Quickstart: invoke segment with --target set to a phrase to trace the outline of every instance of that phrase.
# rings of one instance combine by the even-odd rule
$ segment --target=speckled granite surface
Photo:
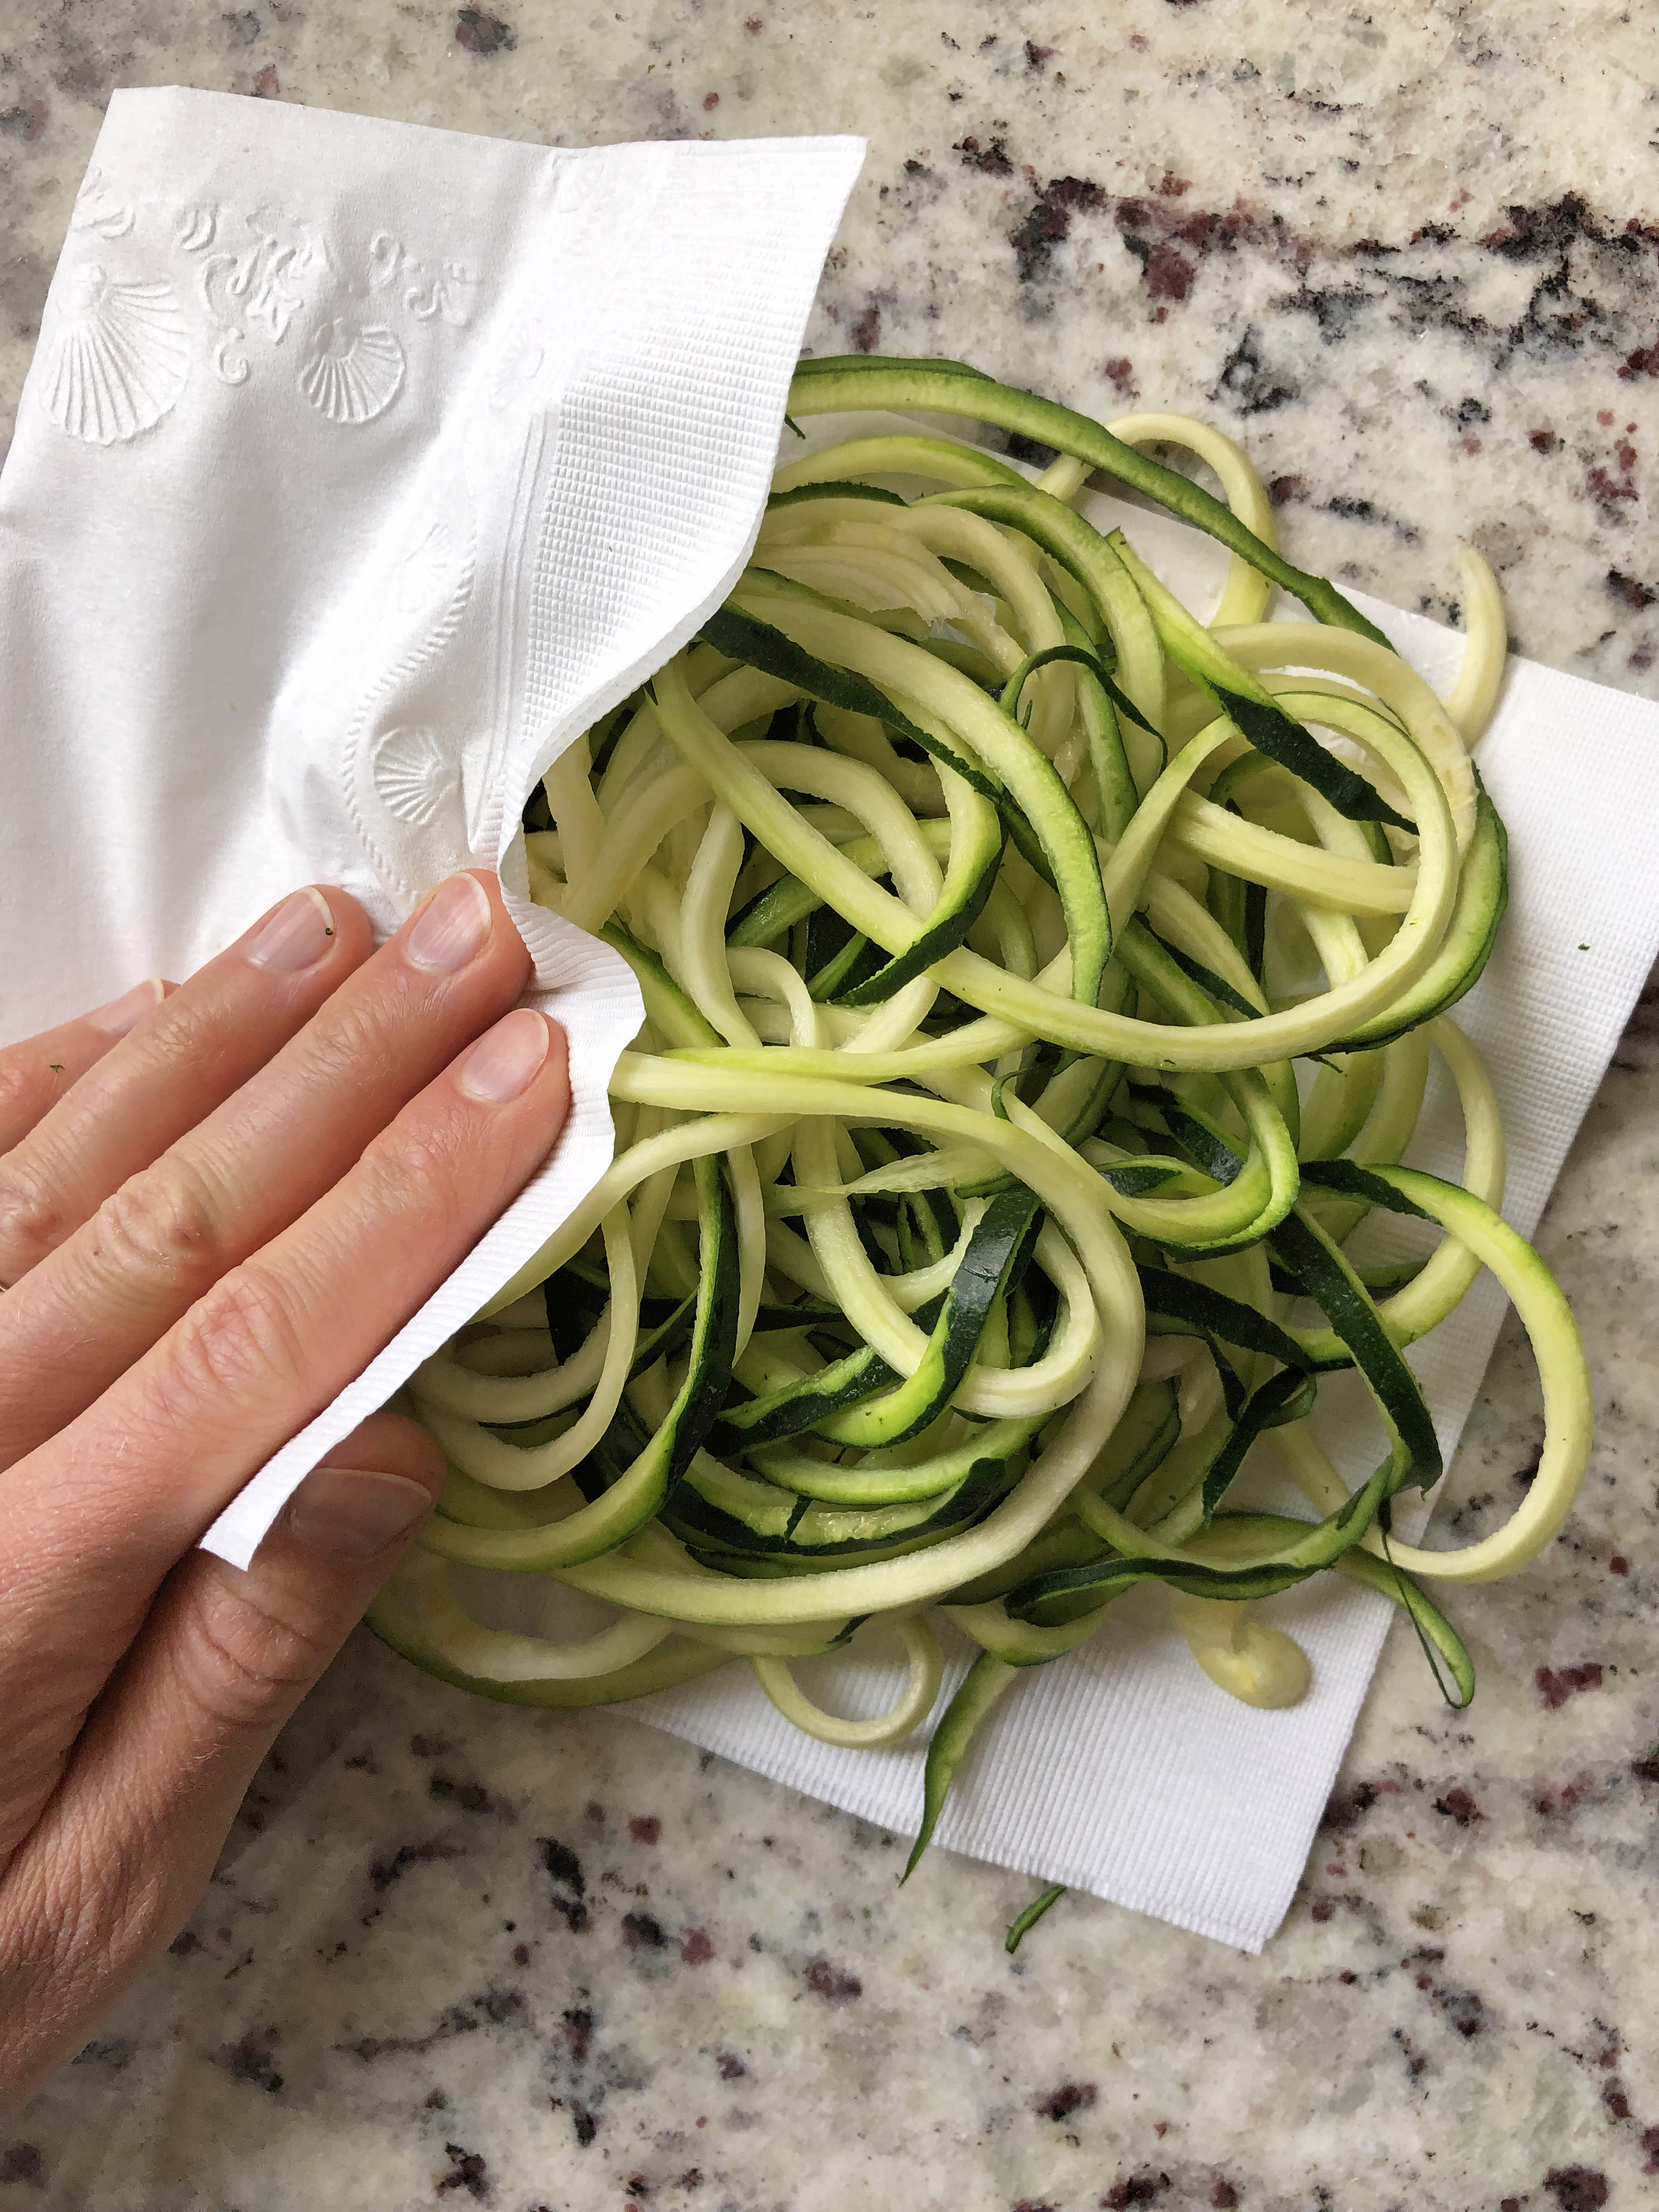
[[[1582,1136],[1540,1239],[1583,1317],[1601,1392],[1601,1443],[1583,1503],[1547,1561],[1462,1605],[1483,1685],[1470,1714],[1446,1716],[1404,1642],[1391,1643],[1297,1908],[1266,1956],[1249,1960],[1103,1905],[1066,1899],[1009,1962],[999,1940],[1027,1884],[943,1854],[900,1896],[893,1841],[618,1717],[533,1717],[478,1707],[354,1644],[270,1760],[194,1926],[76,2063],[0,2140],[0,2206],[113,2212],[392,2212],[449,2203],[546,2211],[833,2212],[860,2206],[1020,2212],[1130,2206],[1594,2212],[1659,2197],[1658,1941],[1652,1933],[1659,1752],[1653,1649],[1659,1274],[1659,998],[1650,994]],[[454,10],[380,0],[189,9],[171,0],[48,9],[16,0],[0,34],[0,300],[5,404],[13,404],[70,202],[112,85],[180,81],[567,143],[695,131],[865,130],[872,154],[825,285],[814,343],[951,352],[1102,410],[1133,397],[1231,417],[1277,484],[1292,556],[1440,613],[1468,535],[1502,568],[1517,640],[1532,655],[1633,690],[1658,690],[1659,551],[1652,507],[1659,386],[1659,106],[1639,10],[1595,5],[1430,6],[1405,22],[1314,0],[1126,0],[1091,32],[1058,7],[795,4]],[[1451,1482],[1471,1531],[1525,1475],[1536,1432],[1523,1356],[1506,1336]]]

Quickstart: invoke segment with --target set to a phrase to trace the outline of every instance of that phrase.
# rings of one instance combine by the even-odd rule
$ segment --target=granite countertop
[[[1391,1640],[1296,1906],[1257,1960],[1080,1897],[1066,1898],[1009,1960],[1000,1936],[1031,1885],[942,1853],[900,1894],[896,1840],[617,1715],[525,1715],[452,1694],[356,1639],[267,1762],[201,1912],[96,2039],[0,2140],[0,2212],[384,2212],[469,2201],[508,2212],[1066,2211],[1128,2206],[1592,2212],[1659,2197],[1659,2058],[1653,2030],[1659,1714],[1652,1665],[1659,1202],[1654,1194],[1659,996],[1650,989],[1583,1130],[1539,1240],[1583,1319],[1600,1393],[1600,1444],[1581,1506],[1543,1562],[1462,1604],[1482,1686],[1467,1716],[1439,1706],[1406,1638]],[[223,11],[155,0],[61,9],[18,0],[0,54],[0,420],[9,420],[68,212],[110,88],[179,82],[547,141],[854,129],[872,149],[822,291],[811,345],[955,354],[1100,412],[1137,400],[1206,412],[1243,437],[1273,488],[1291,557],[1408,606],[1450,612],[1462,538],[1500,569],[1520,649],[1585,676],[1659,696],[1659,548],[1652,518],[1659,384],[1659,94],[1637,10],[1559,0],[1430,0],[1410,23],[1316,0],[1125,0],[1091,30],[1060,7],[818,0],[483,11],[398,0],[270,0]],[[1506,1332],[1451,1480],[1453,1525],[1526,1480],[1537,1431],[1523,1347]]]

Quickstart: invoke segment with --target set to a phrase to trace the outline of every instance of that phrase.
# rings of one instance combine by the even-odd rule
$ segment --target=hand
[[[243,1481],[341,1390],[439,1285],[547,1155],[568,1109],[563,1036],[538,1012],[511,1009],[527,982],[529,959],[488,878],[451,878],[378,952],[363,913],[340,890],[295,892],[180,988],[143,984],[107,1008],[0,1053],[0,2095],[12,2106],[75,2051],[142,1963],[172,1940],[204,1888],[246,1787],[277,1731],[331,1657],[428,1511],[444,1477],[441,1453],[415,1423],[385,1413],[368,1419],[302,1484],[246,1574],[193,1547]]]

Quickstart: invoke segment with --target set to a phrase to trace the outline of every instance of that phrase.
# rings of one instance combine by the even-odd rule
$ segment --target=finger
[[[368,920],[347,894],[310,887],[290,894],[240,939],[186,981],[91,1067],[0,1161],[0,1283],[15,1284],[88,1220],[102,1200],[240,1086],[308,1018],[373,946]]]
[[[17,1145],[66,1094],[70,1088],[144,1017],[160,1005],[169,987],[159,978],[150,978],[91,1013],[0,1050],[0,1154]]]
[[[62,1784],[0,1881],[0,1923],[9,1929],[9,2030],[0,2030],[0,2083],[22,2096],[77,2048],[132,1974],[175,1935],[204,1888],[245,1791],[276,1735],[331,1659],[432,1505],[445,1477],[441,1452],[414,1422],[381,1414],[366,1424],[303,1483],[246,1573],[199,1552],[180,1562],[163,1587],[128,1658],[83,1729]]]
[[[15,1739],[50,1741],[94,1696],[137,1632],[156,1587],[251,1473],[338,1394],[451,1271],[550,1151],[569,1104],[563,1034],[538,1012],[509,1012],[376,1138],[342,1182],[254,1257],[223,1277],[100,1402],[0,1478],[0,1704]]]
[[[266,1243],[346,1172],[371,1139],[477,1032],[520,995],[530,960],[492,879],[465,872],[450,879],[230,1098],[105,1200],[93,1218],[9,1293],[0,1325],[0,1465],[19,1457],[78,1413],[160,1337],[220,1275]],[[78,1346],[73,1362],[60,1357],[64,1343]]]

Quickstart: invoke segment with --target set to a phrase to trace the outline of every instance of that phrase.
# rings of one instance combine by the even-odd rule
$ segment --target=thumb
[[[303,1481],[245,1573],[201,1551],[179,1562],[161,1588],[137,1638],[88,1717],[58,1790],[6,1872],[4,1888],[15,1917],[13,1970],[34,1995],[33,2028],[21,2077],[26,2084],[70,2054],[133,1973],[177,1933],[205,1887],[243,1795],[276,1734],[325,1668],[432,1507],[445,1477],[442,1454],[428,1433],[402,1416],[375,1414]]]

